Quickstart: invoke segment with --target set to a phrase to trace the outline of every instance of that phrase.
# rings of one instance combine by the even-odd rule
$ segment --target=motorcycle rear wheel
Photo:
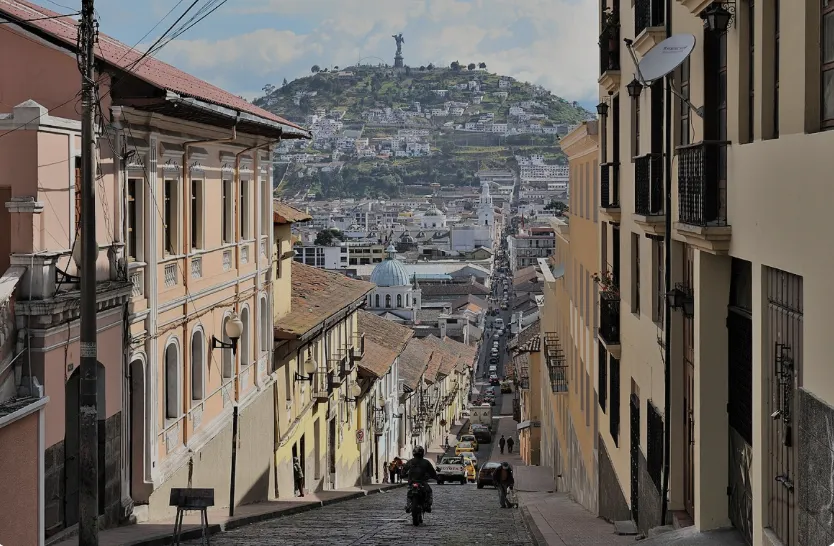
[[[422,521],[422,507],[416,504],[412,509],[412,521],[414,526],[419,526]]]

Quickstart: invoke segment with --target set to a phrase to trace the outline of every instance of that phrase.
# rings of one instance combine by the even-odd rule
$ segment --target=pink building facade
[[[271,368],[272,314],[272,190],[271,147],[284,138],[309,138],[307,131],[153,58],[132,66],[139,54],[101,34],[97,68],[101,99],[97,127],[98,354],[99,368],[99,506],[103,525],[166,514],[170,487],[184,487],[192,477],[195,487],[216,487],[217,505],[269,498],[260,472],[242,471],[235,500],[228,497],[228,434],[233,407],[248,408],[246,426],[255,427],[261,418],[272,428],[274,409],[267,381]],[[12,460],[20,480],[34,472],[38,479],[13,489],[15,505],[39,507],[16,514],[21,527],[36,529],[40,541],[77,524],[78,448],[79,286],[73,254],[80,227],[80,81],[75,58],[75,23],[25,1],[0,3],[0,15],[19,24],[0,25],[0,49],[16,53],[0,57],[0,157],[0,398],[0,460]],[[236,314],[244,327],[236,352],[218,347],[213,338],[225,341],[224,325]],[[33,412],[4,426],[2,403],[28,399]],[[271,437],[263,453],[273,453]],[[7,443],[6,437],[28,440]]]

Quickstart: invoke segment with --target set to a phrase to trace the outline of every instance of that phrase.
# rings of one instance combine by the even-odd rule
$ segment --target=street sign
[[[363,429],[358,429],[356,432],[356,442],[359,443],[364,443],[365,439],[365,430]]]

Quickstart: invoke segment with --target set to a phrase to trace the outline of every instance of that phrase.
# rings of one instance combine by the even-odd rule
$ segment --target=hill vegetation
[[[386,66],[356,66],[329,70],[314,66],[310,75],[278,86],[264,86],[265,95],[255,100],[255,104],[295,122],[308,126],[324,112],[326,118],[338,120],[341,134],[317,132],[317,125],[313,124],[314,142],[302,144],[302,148],[282,149],[285,155],[305,153],[312,157],[305,162],[291,161],[287,169],[276,169],[276,186],[286,195],[318,194],[323,197],[389,197],[430,192],[429,184],[466,185],[473,183],[476,170],[488,168],[516,168],[514,155],[541,154],[547,162],[563,163],[565,159],[559,147],[557,133],[564,134],[569,126],[588,118],[590,114],[575,102],[571,103],[538,86],[488,72],[484,63],[454,63],[448,68],[426,66],[397,69]],[[358,153],[338,147],[339,137],[345,134],[369,140],[371,146],[396,137],[401,129],[428,129],[426,140],[430,147],[430,155],[401,157]],[[339,162],[334,169],[311,169],[308,163],[321,163]]]

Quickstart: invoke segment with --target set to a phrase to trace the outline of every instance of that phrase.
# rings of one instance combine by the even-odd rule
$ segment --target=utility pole
[[[81,22],[78,29],[79,35],[78,62],[82,80],[82,111],[81,158],[81,262],[80,266],[81,288],[80,315],[80,386],[79,499],[79,546],[98,546],[98,469],[97,390],[96,264],[99,248],[96,240],[95,149],[94,115],[96,96],[96,84],[94,80],[94,44],[97,38],[97,25],[94,14],[94,0],[82,0]]]

